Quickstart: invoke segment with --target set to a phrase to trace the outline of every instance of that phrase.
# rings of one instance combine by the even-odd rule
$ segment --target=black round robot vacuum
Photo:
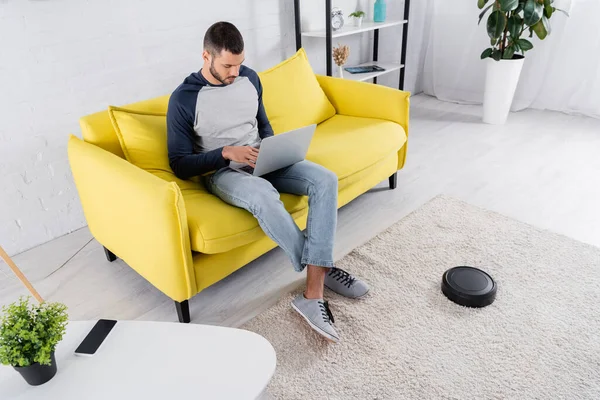
[[[495,299],[497,289],[497,285],[489,274],[477,268],[465,266],[458,266],[448,270],[443,274],[441,287],[442,291],[447,298],[456,303],[463,306],[480,308],[492,304]]]

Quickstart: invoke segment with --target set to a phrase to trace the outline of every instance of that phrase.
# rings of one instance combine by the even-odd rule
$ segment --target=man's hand
[[[225,159],[240,163],[243,163],[249,165],[254,168],[256,165],[256,161],[259,154],[259,149],[249,146],[225,146],[223,149],[222,154]]]

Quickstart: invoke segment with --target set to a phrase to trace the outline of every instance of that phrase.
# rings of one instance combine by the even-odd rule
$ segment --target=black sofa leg
[[[191,321],[190,316],[189,308],[189,304],[188,300],[184,300],[186,301],[180,302],[175,301],[176,311],[177,309],[178,318],[180,323],[188,323]]]
[[[397,186],[397,173],[394,173],[393,175],[389,177],[389,185],[390,189],[395,189]]]
[[[105,254],[108,261],[111,262],[115,261],[117,259],[116,255],[109,250],[105,247],[104,248]]]

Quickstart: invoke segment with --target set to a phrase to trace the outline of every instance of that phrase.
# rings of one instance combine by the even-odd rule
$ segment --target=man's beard
[[[209,70],[212,76],[226,86],[234,82],[229,82],[225,79],[232,78],[236,78],[232,76],[227,78],[224,78],[215,70],[214,65],[214,60],[211,60],[211,64]]]

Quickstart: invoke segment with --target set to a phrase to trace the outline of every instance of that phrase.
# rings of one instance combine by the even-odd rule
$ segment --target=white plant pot
[[[524,58],[498,61],[490,58],[486,59],[487,65],[483,112],[483,122],[490,124],[504,124],[508,116],[524,62]]]
[[[356,16],[354,19],[355,27],[360,28],[362,27],[363,17],[356,18]]]
[[[343,71],[343,66],[338,66],[338,74],[339,78],[343,78],[344,70]]]

